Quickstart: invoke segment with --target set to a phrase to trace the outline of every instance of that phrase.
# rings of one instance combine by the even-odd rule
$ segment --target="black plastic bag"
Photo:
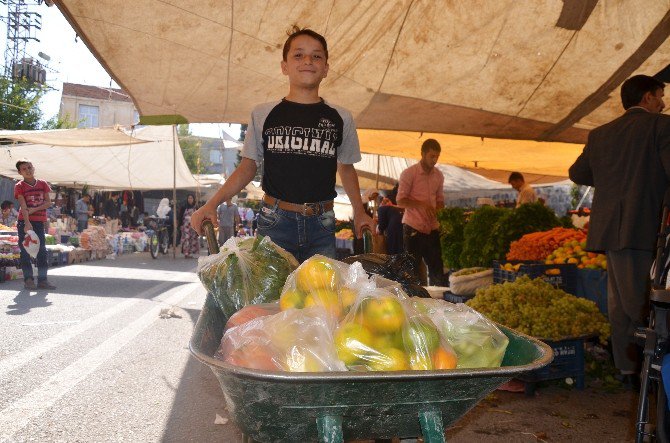
[[[412,256],[408,253],[390,255],[374,253],[366,253],[348,257],[342,260],[344,262],[348,264],[352,264],[357,261],[361,263],[365,271],[370,274],[376,274],[388,279],[400,283],[407,295],[417,297],[430,298],[428,291],[420,285],[420,280],[417,276]]]

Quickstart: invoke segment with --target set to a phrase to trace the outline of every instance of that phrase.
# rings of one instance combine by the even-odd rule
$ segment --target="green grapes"
[[[469,300],[466,304],[496,322],[531,336],[555,341],[571,337],[590,335],[598,335],[601,342],[605,344],[610,334],[610,324],[594,302],[568,294],[539,278],[532,280],[527,276],[520,276],[513,282],[498,284],[477,290],[476,296]]]

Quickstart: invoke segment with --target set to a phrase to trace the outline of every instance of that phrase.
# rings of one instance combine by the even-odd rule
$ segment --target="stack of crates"
[[[539,277],[556,287],[570,294],[575,295],[577,287],[577,274],[578,268],[573,264],[546,264],[538,262],[523,262],[513,261],[512,264],[520,264],[518,271],[510,271],[502,268],[506,262],[493,260],[493,279],[494,283],[502,283],[508,281],[515,281],[518,276],[527,275],[532,279]]]
[[[584,338],[571,338],[558,341],[542,340],[551,347],[554,353],[554,360],[548,365],[543,368],[523,374],[519,379],[525,382],[525,391],[526,395],[530,396],[534,395],[536,383],[541,381],[568,378],[574,378],[576,389],[583,390],[585,386],[585,369],[584,346]]]

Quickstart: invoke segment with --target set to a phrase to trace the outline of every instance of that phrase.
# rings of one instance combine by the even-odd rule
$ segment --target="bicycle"
[[[650,307],[648,327],[638,329],[634,336],[644,343],[643,353],[644,357],[640,377],[640,392],[638,404],[636,427],[636,443],[648,442],[668,442],[670,434],[670,415],[664,382],[661,371],[670,346],[670,332],[668,328],[670,324],[670,289],[666,288],[670,266],[670,192],[667,192],[664,201],[661,222],[657,241],[654,265],[651,270],[652,282],[650,297]]]
[[[156,259],[159,252],[164,255],[168,252],[170,244],[170,239],[171,237],[165,219],[152,217],[148,219],[149,235],[149,250],[152,258]]]

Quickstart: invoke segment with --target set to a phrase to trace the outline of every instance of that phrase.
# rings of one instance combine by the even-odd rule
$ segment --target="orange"
[[[380,350],[379,354],[375,354],[368,363],[371,370],[376,371],[401,371],[410,369],[408,359],[404,352],[396,348],[387,348],[389,349]]]
[[[366,326],[370,328],[373,332],[380,333],[392,333],[400,330],[405,320],[405,315],[403,307],[399,301],[394,296],[380,296],[382,297],[370,298],[365,301],[363,311],[363,320]]]
[[[282,294],[279,301],[279,306],[282,311],[292,308],[301,309],[305,306],[304,305],[305,297],[303,293],[297,290],[293,289],[289,289]]]
[[[296,285],[298,289],[307,292],[319,289],[337,290],[340,278],[338,270],[333,263],[324,258],[315,257],[317,258],[311,258],[302,263],[296,271],[295,278]]]
[[[344,287],[339,289],[339,294],[342,304],[342,308],[346,309],[350,308],[356,300],[357,296],[357,292],[349,288]]]
[[[334,337],[334,341],[339,359],[343,361],[346,365],[351,365],[355,363],[364,356],[374,352],[370,347],[372,340],[372,334],[367,328],[360,324],[349,322],[340,326],[336,332]]]
[[[378,334],[373,336],[371,344],[374,349],[379,350],[387,348],[403,348],[403,336],[399,333],[393,333],[391,334]]]
[[[445,369],[452,369],[456,368],[457,364],[457,358],[455,354],[446,350],[440,346],[435,352],[432,359],[434,369],[438,370]]]
[[[325,289],[312,290],[305,298],[304,305],[305,308],[318,305],[322,306],[334,316],[339,318],[342,312],[342,308],[340,300],[337,293],[331,290]]]

